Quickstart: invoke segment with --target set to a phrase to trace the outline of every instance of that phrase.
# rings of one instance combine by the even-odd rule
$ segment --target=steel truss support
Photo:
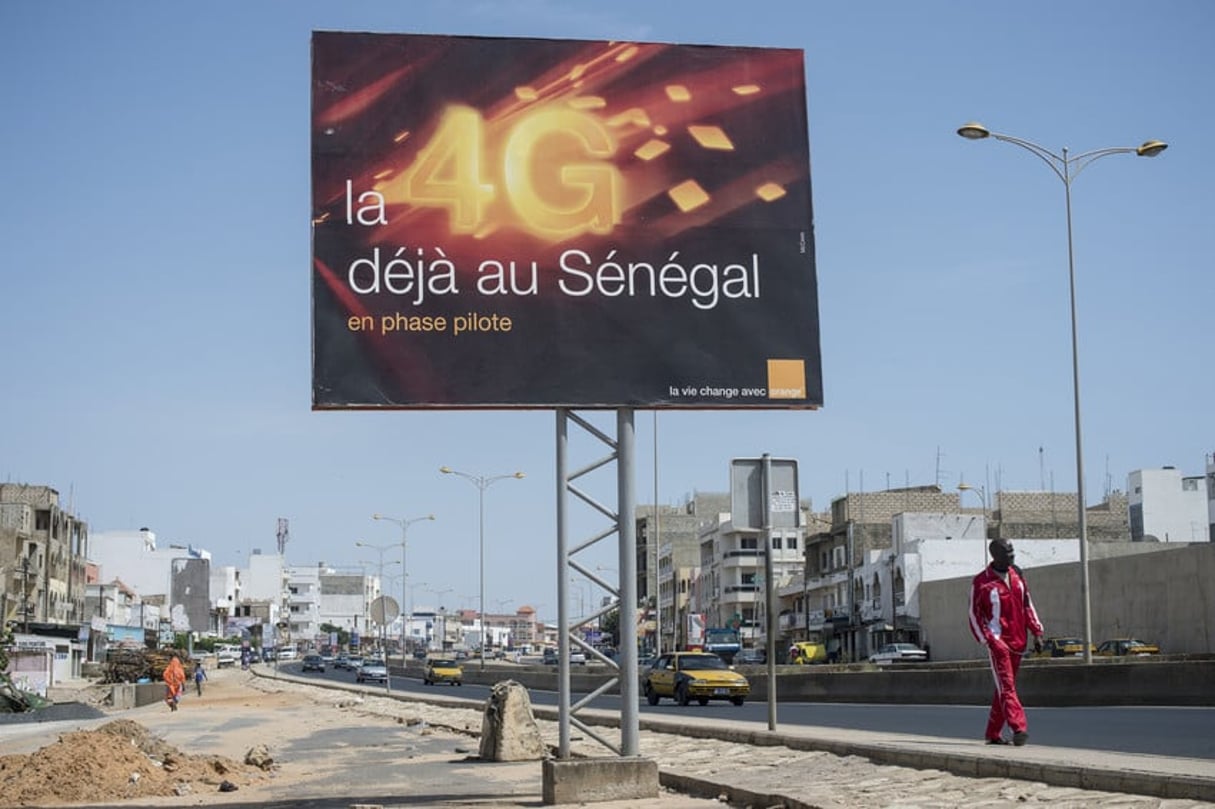
[[[616,411],[617,435],[614,439],[569,409],[556,410],[557,515],[559,656],[558,683],[559,729],[558,759],[570,759],[571,725],[623,757],[639,756],[639,704],[636,609],[637,599],[636,566],[634,410],[621,408]],[[595,620],[618,607],[617,661],[610,660],[577,635],[571,621],[569,606],[570,573],[576,573],[616,596],[616,605],[606,605],[582,621]],[[618,684],[621,704],[620,739],[618,746],[575,717],[576,712]],[[570,657],[571,644],[582,648],[587,654],[616,669],[617,676],[572,704]],[[618,581],[615,587],[578,561],[574,556],[615,534],[618,538]],[[568,528],[570,495],[613,522],[609,527],[571,546]],[[615,462],[617,475],[617,498],[615,509],[600,502],[577,484],[585,475]],[[569,469],[569,424],[606,446],[609,453],[578,469]]]

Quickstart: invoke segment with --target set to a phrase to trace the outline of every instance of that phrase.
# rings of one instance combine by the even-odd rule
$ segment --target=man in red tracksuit
[[[1029,633],[1033,634],[1035,651],[1040,650],[1043,628],[1034,608],[1027,584],[1014,563],[1015,555],[1011,541],[1004,539],[995,539],[989,545],[992,562],[972,580],[968,623],[977,640],[986,645],[995,682],[995,689],[985,735],[988,744],[1009,744],[1001,733],[1006,723],[1013,732],[1012,743],[1020,747],[1028,741],[1027,722],[1024,710],[1016,691],[1016,678]]]

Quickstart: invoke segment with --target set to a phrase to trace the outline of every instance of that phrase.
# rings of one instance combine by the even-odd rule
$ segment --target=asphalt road
[[[1047,708],[1026,707],[1032,744],[1129,753],[1215,759],[1215,707],[1114,706]],[[932,736],[943,738],[973,740],[982,737],[987,715],[986,707],[967,705],[853,704],[801,702],[780,702],[777,709],[778,729],[785,726],[813,726]],[[768,723],[767,703],[751,700],[741,707],[719,702],[681,708],[668,699],[651,707],[641,700],[641,714],[680,715],[689,712],[696,716]],[[447,693],[472,699],[485,699],[489,693],[488,686],[424,686],[420,679],[392,677],[391,690],[424,694]],[[354,683],[354,672],[327,670],[324,674],[311,672],[307,676]],[[556,706],[557,692],[531,690],[530,695],[534,704]],[[590,704],[594,708],[619,711],[619,697],[603,696]],[[301,674],[299,662],[278,664],[286,672]]]

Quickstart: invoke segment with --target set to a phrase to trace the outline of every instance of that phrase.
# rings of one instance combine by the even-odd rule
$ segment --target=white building
[[[762,539],[761,532],[751,529],[742,529],[734,527],[729,513],[720,513],[716,520],[703,525],[700,532],[700,572],[696,589],[694,610],[703,616],[705,628],[729,626],[736,622],[740,624],[740,636],[745,647],[763,643],[765,623],[763,598],[765,564],[760,547]],[[772,531],[772,564],[773,586],[779,588],[802,572],[804,561],[801,529]]]
[[[322,637],[320,613],[321,603],[321,574],[327,571],[322,564],[308,566],[289,566],[286,570],[287,592],[287,610],[285,618],[289,625],[290,636],[294,642],[304,642],[317,646],[327,644],[327,638]]]
[[[1203,476],[1183,477],[1175,467],[1168,466],[1158,469],[1144,469],[1131,472],[1128,478],[1128,506],[1132,541],[1182,542],[1187,543],[1209,541],[1211,518],[1207,487]]]
[[[159,619],[170,622],[174,631],[206,631],[211,629],[210,566],[211,552],[189,545],[172,544],[166,547],[158,546],[155,533],[145,528],[136,531],[120,530],[90,534],[89,551],[91,559],[98,567],[98,580],[103,582],[121,579],[145,605],[144,620],[151,607],[147,603],[154,601],[162,604]]]

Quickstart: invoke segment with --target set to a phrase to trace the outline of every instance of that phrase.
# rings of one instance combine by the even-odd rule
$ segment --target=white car
[[[902,662],[922,662],[927,661],[928,656],[926,651],[910,643],[896,643],[882,645],[876,653],[869,656],[868,661],[879,665]]]
[[[278,651],[276,656],[278,660],[295,660],[298,656],[297,650],[293,648],[283,648]]]

